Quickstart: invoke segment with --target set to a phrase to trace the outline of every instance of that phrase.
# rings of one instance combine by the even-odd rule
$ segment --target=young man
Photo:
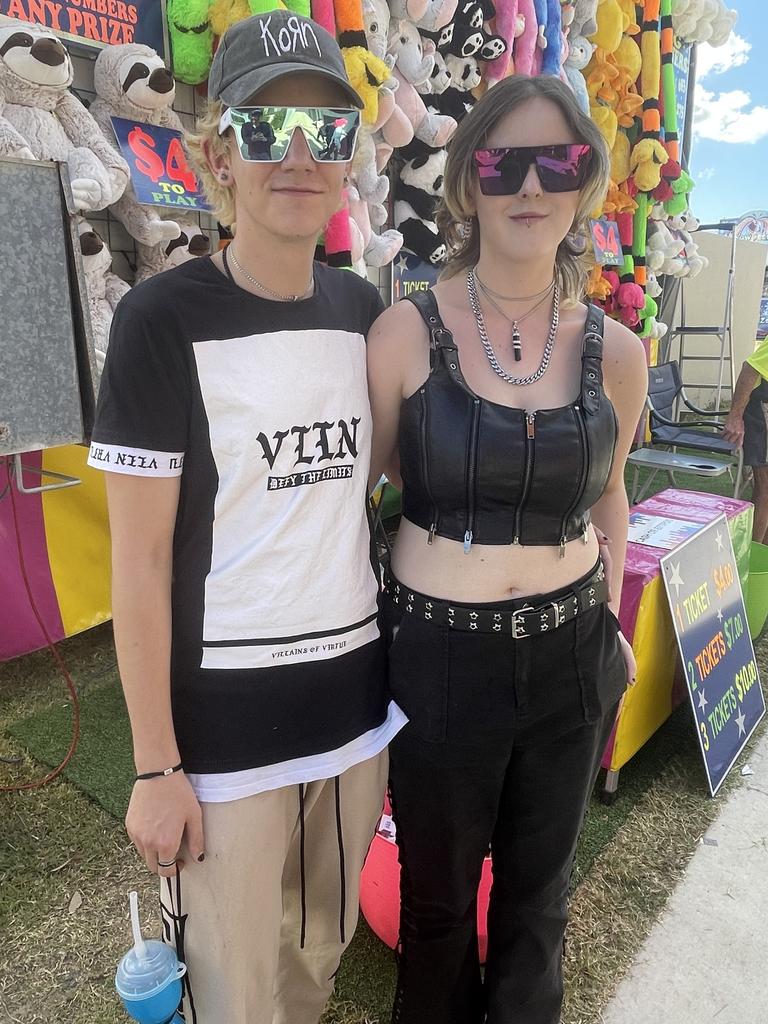
[[[755,351],[743,364],[733,394],[730,411],[723,425],[723,434],[726,440],[744,449],[744,463],[752,468],[754,513],[753,539],[761,543],[766,543],[768,532],[768,337],[758,345]]]
[[[133,735],[137,779],[125,823],[148,867],[162,876],[166,931],[188,964],[187,1024],[317,1024],[356,922],[359,873],[381,809],[386,773],[386,746],[405,719],[387,699],[366,499],[371,427],[365,372],[365,334],[383,304],[373,286],[346,272],[312,263],[317,236],[340,203],[362,102],[347,80],[341,53],[334,39],[312,22],[281,9],[234,25],[220,42],[209,78],[209,109],[190,145],[202,163],[202,179],[223,223],[237,225],[234,241],[224,253],[190,262],[132,289],[115,314],[89,461],[106,471],[113,545],[115,640]],[[266,162],[243,145],[242,125],[253,124],[252,107],[275,136]],[[322,156],[322,128],[347,126],[333,160]]]

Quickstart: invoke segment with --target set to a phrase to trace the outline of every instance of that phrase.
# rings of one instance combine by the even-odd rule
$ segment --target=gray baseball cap
[[[227,106],[243,105],[260,89],[283,76],[310,71],[339,84],[352,104],[358,108],[364,107],[362,99],[349,82],[341,50],[336,40],[316,22],[285,9],[277,9],[267,13],[254,15],[232,25],[224,34],[214,56],[208,79],[208,95],[210,99],[217,99]]]

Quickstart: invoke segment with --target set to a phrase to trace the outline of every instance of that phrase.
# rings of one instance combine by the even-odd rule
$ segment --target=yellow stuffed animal
[[[275,9],[285,9],[286,5],[282,0],[266,0],[262,3],[246,0],[212,0],[208,14],[209,22],[215,36],[221,38],[228,27],[256,13],[263,13]]]
[[[617,131],[616,139],[614,145],[611,150],[611,176],[612,180],[619,183],[624,182],[629,178],[631,172],[630,161],[631,148],[628,136],[623,131]]]
[[[615,52],[621,41],[623,33],[624,16],[617,0],[600,0],[597,11],[597,32],[588,38],[598,47],[609,53]]]
[[[645,192],[651,192],[659,185],[661,178],[661,169],[668,159],[667,151],[658,139],[646,138],[640,140],[634,147],[631,155],[630,166],[638,189]]]
[[[590,105],[590,115],[597,125],[607,143],[609,150],[612,150],[615,143],[618,127],[618,123],[615,112],[608,106],[598,103]]]

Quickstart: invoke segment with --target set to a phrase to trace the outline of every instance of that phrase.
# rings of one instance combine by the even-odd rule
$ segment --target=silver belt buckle
[[[531,635],[524,630],[523,625],[519,620],[518,616],[522,616],[525,612],[534,610],[532,606],[527,605],[513,613],[511,619],[513,639],[519,639],[528,637]]]
[[[557,629],[563,620],[561,617],[559,602],[555,601],[551,601],[551,605],[554,611],[554,628]]]

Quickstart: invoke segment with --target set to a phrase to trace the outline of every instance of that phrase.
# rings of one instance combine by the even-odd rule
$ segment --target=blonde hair
[[[229,132],[219,136],[219,123],[224,107],[220,101],[208,99],[206,109],[197,119],[195,132],[186,132],[186,143],[192,162],[201,182],[206,196],[213,209],[213,214],[222,225],[229,227],[233,225],[235,220],[234,188],[223,185],[209,167],[204,147],[207,142],[211,157],[228,155],[230,150]]]
[[[610,161],[607,146],[596,124],[582,111],[569,87],[553,76],[510,76],[489,89],[462,120],[449,145],[444,177],[443,195],[436,214],[437,226],[448,248],[448,261],[441,274],[441,279],[450,278],[476,264],[480,254],[480,234],[474,199],[478,179],[473,150],[484,147],[488,135],[502,117],[532,98],[545,98],[558,106],[577,141],[590,145],[592,149],[588,178],[581,190],[571,231],[559,244],[555,259],[556,271],[563,298],[569,302],[579,301],[583,296],[587,277],[593,261],[586,256],[583,239],[591,211],[600,205],[607,191],[610,174]]]

